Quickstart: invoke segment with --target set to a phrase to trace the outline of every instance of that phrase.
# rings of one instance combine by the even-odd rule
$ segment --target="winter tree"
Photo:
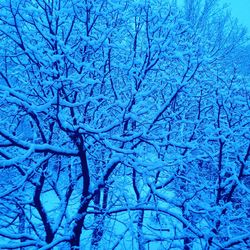
[[[249,85],[234,63],[234,50],[241,46],[245,33],[218,6],[215,1],[198,1],[187,0],[183,11],[172,1],[125,1],[97,0],[93,1],[57,0],[7,0],[0,3],[0,177],[0,249],[219,249],[246,249],[249,244],[250,181],[249,176],[250,139],[249,130],[250,115]]]

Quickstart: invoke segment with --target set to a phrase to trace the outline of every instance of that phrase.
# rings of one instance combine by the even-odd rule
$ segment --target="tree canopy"
[[[193,249],[246,249],[250,244],[250,174],[249,169],[250,147],[250,84],[237,53],[245,49],[246,31],[240,26],[219,6],[218,1],[186,0],[182,9],[173,1],[156,0],[148,1],[83,0],[7,0],[0,3],[0,238],[1,249]]]

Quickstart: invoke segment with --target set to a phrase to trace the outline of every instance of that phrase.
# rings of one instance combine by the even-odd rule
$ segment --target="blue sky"
[[[237,18],[239,22],[240,23],[247,27],[250,34],[250,0],[219,0],[218,2],[222,4],[222,5],[225,4],[229,5],[229,9],[231,9],[231,13],[233,17]],[[177,0],[177,2],[181,5],[183,4],[184,0]]]
[[[234,17],[238,18],[239,22],[246,26],[247,26],[249,33],[250,31],[250,0],[223,0],[224,2],[229,4],[231,8],[231,12]]]

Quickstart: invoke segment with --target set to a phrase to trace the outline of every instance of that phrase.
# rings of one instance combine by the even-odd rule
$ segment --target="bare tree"
[[[242,201],[248,201],[249,119],[249,89],[233,64],[228,59],[245,33],[235,27],[230,30],[223,18],[214,21],[212,9],[208,2],[193,10],[197,1],[191,1],[185,16],[175,5],[158,1],[150,3],[97,0],[93,1],[35,0],[7,1],[0,4],[0,82],[0,172],[1,176],[0,223],[1,249],[80,249],[84,248],[97,249],[154,249],[158,247],[165,249],[177,248],[191,249],[195,246],[204,249],[248,244],[249,211]],[[200,7],[208,11],[208,16],[199,16]],[[217,31],[212,37],[207,36],[213,26]],[[241,236],[233,239],[233,233]]]

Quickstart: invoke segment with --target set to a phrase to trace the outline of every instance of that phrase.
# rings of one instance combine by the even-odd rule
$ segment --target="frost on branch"
[[[244,51],[245,30],[232,23],[230,17],[213,1],[186,0],[183,10],[172,1],[121,1],[97,0],[93,1],[39,0],[7,0],[0,3],[0,229],[0,249],[7,249],[160,249],[221,249],[226,248],[245,249],[249,244],[249,191],[250,187],[249,170],[250,145],[249,122],[249,80],[242,69],[235,64],[237,51]]]

